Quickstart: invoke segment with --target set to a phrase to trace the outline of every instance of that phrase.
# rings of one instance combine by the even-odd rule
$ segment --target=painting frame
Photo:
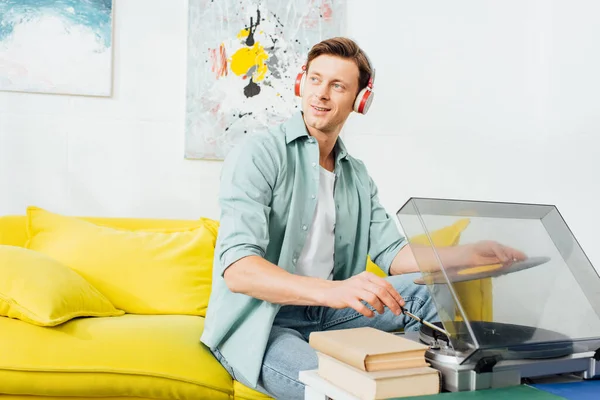
[[[293,86],[295,79],[306,59],[308,52],[313,45],[326,38],[344,35],[346,27],[347,9],[345,0],[290,0],[284,3],[277,0],[222,0],[218,2],[209,0],[188,0],[188,20],[185,130],[185,159],[196,160],[224,160],[229,151],[244,137],[283,122],[300,108],[300,99],[294,96]]]
[[[112,97],[113,91],[114,25],[115,0],[90,0],[83,2],[72,0],[44,0],[32,2],[31,0],[15,0],[11,2],[0,2],[0,91],[45,94],[103,97]]]

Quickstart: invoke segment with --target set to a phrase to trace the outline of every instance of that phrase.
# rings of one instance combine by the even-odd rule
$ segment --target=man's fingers
[[[376,294],[379,299],[396,315],[400,315],[402,311],[402,307],[406,304],[400,295],[388,281],[384,279],[377,276],[372,276],[374,277],[370,277],[367,289]]]
[[[369,282],[365,288],[375,296],[376,296],[381,303],[386,306],[396,315],[401,315],[401,306],[394,296],[389,292],[387,288],[380,286],[376,285],[375,283]],[[383,312],[378,310],[381,314]]]
[[[511,249],[513,248],[509,249],[510,256],[515,260],[522,261],[526,260],[527,258],[526,254],[516,249]]]
[[[372,274],[372,276],[369,276],[369,281],[379,286],[384,288],[393,298],[399,305],[403,307],[405,303],[403,299],[399,293],[395,289],[391,283],[387,280],[376,275]]]
[[[378,311],[379,314],[383,314],[385,310],[384,307],[385,300],[379,297],[373,290],[377,290],[376,285],[372,285],[372,288],[365,288],[361,295],[361,299],[365,301]]]
[[[351,304],[350,305],[353,309],[365,316],[369,318],[371,318],[374,316],[374,312],[371,310],[360,301],[358,300],[357,300]]]
[[[505,250],[505,248],[499,244],[495,243],[492,245],[492,249],[496,257],[503,263],[512,262],[512,257],[509,257],[509,256]]]

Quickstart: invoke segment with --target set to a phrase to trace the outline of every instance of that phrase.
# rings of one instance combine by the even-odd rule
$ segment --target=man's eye
[[[335,83],[337,84],[334,84],[334,88],[337,90],[339,90],[343,89],[343,86],[339,84]]]

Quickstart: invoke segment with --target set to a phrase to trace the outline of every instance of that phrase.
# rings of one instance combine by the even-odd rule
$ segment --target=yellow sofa
[[[199,342],[204,326],[204,312],[210,291],[204,288],[202,293],[203,309],[193,315],[174,314],[130,313],[107,317],[89,317],[75,318],[54,326],[39,326],[16,318],[0,317],[0,400],[25,400],[43,396],[45,400],[67,399],[71,400],[109,398],[113,400],[129,398],[146,399],[265,399],[269,398],[233,380],[205,346]],[[0,217],[0,245],[25,248],[35,230],[44,243],[36,245],[46,252],[61,256],[73,241],[86,239],[71,237],[66,244],[54,234],[69,235],[61,231],[73,224],[75,218],[58,216],[32,207],[26,215]],[[186,232],[203,224],[212,227],[211,236],[216,239],[216,222],[205,219],[193,221],[177,220],[109,218],[80,218],[85,225],[75,227],[81,231],[105,228],[102,234],[131,235],[150,235],[167,232],[171,241],[179,235],[178,230]],[[208,264],[202,273],[208,282],[199,280],[200,284],[209,285],[212,266]],[[98,282],[99,286],[111,289],[110,282]],[[127,271],[115,272],[115,276],[126,277]],[[89,240],[97,232],[87,232]],[[210,260],[213,253],[209,252],[204,259]],[[101,253],[110,253],[111,249],[106,247]],[[32,228],[32,218],[38,226]],[[130,240],[117,237],[120,242]],[[100,253],[89,257],[103,257]],[[77,235],[87,236],[85,232]]]
[[[2,290],[11,290],[31,303],[47,296],[46,290],[62,292],[51,284],[58,281],[57,275],[48,275],[46,286],[43,274],[30,275],[13,284],[0,281],[0,400],[24,400],[42,397],[46,400],[68,399],[73,400],[106,398],[114,400],[130,398],[147,399],[264,399],[270,398],[233,380],[199,339],[202,334],[212,279],[212,266],[218,223],[209,219],[185,220],[72,217],[59,215],[34,207],[28,207],[26,215],[0,217],[0,275],[7,252],[26,260],[35,253],[32,263],[42,262],[39,268],[32,266],[31,271],[71,273],[77,272],[87,284],[86,293],[94,295],[96,303],[113,310],[111,316],[62,315],[44,318],[2,298]],[[471,287],[459,288],[469,293],[472,317],[489,317],[491,296],[486,282],[470,282]],[[455,245],[466,225],[460,222],[435,233],[434,241],[441,245]],[[366,269],[381,276],[385,274],[368,259]],[[66,306],[62,298],[55,299],[55,309]],[[32,304],[42,312],[50,307],[46,304]],[[8,273],[19,274],[21,270],[9,266]],[[33,280],[42,285],[33,289]],[[82,297],[78,291],[69,295]]]

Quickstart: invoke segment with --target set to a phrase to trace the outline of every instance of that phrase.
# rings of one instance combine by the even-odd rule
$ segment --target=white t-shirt
[[[334,198],[335,174],[321,167],[320,169],[319,189],[315,211],[311,227],[308,233],[306,242],[297,262],[296,269],[296,274],[300,275],[320,278],[325,279],[332,279],[333,275],[334,257],[334,229],[336,220],[336,216]]]

